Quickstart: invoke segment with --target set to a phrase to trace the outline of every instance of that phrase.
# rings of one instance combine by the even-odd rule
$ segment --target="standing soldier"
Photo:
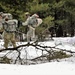
[[[23,24],[23,26],[28,26],[27,37],[27,42],[30,42],[31,37],[32,33],[33,30],[30,28],[29,23],[30,17],[30,13],[28,12],[25,13],[26,20]]]
[[[0,36],[3,32],[3,23],[2,25],[3,21],[2,16],[2,11],[0,14]]]
[[[30,16],[29,12],[26,12],[25,15],[27,19],[23,24],[24,25],[28,25],[29,31],[28,29],[27,36],[27,42],[30,42],[32,39],[32,41],[36,41],[35,34],[35,28],[41,24],[42,22],[42,21],[41,19],[41,23],[38,23],[39,20],[36,18],[40,17],[36,14],[33,14],[30,18]]]
[[[29,23],[31,16],[30,18],[30,13],[28,12],[25,13],[26,20],[23,24],[25,27],[27,25],[28,26],[27,37],[27,42],[29,43],[30,42],[33,35],[32,36],[33,31],[33,27],[30,26]]]
[[[8,48],[9,41],[10,42],[11,42],[14,48],[15,47],[16,47],[15,34],[16,28],[17,26],[15,21],[14,20],[10,20],[7,16],[5,19],[4,26],[4,47],[7,48]]]

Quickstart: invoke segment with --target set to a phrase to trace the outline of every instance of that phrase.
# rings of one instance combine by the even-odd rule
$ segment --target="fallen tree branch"
[[[16,50],[17,52],[18,48],[29,46],[32,46],[36,48],[37,49],[39,49],[45,51],[50,52],[45,48],[49,48],[53,50],[54,49],[56,49],[68,52],[73,53],[75,53],[75,51],[68,50],[64,49],[56,48],[56,46],[53,47],[49,46],[41,46],[40,44],[32,43],[27,43],[27,44],[16,46],[18,47],[12,48],[0,49],[0,52],[5,51],[12,50]],[[41,49],[41,48],[42,48],[43,49]],[[43,50],[44,49],[46,50]]]
[[[7,51],[11,51],[12,52],[13,51],[17,51],[18,54],[15,60],[15,64],[18,62],[16,61],[20,61],[21,65],[22,63],[23,65],[24,61],[21,57],[21,50],[22,50],[24,46],[25,50],[24,48],[25,51],[27,46],[28,47],[31,46],[36,48],[38,50],[42,51],[41,57],[44,57],[43,52],[44,51],[48,53],[50,56],[51,54],[51,52],[55,50],[58,50],[67,52],[71,53],[75,53],[74,51],[63,49],[57,48],[57,46],[52,46],[54,47],[42,45],[40,44],[36,44],[36,42],[32,43],[28,43],[23,45],[20,45],[14,48],[1,49],[0,48],[0,52]],[[37,57],[34,59],[38,58],[40,57]],[[26,55],[25,57],[27,57],[27,54]],[[7,55],[6,53],[5,57]],[[27,58],[25,59],[28,60]],[[10,52],[9,52],[9,53],[10,53]]]

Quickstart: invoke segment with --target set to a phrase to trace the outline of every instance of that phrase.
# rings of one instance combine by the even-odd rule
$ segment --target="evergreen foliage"
[[[14,17],[14,18],[24,21],[25,19],[24,13],[28,11],[29,13],[30,11],[31,15],[35,13],[37,13],[43,20],[43,24],[45,24],[40,27],[43,29],[42,27],[45,25],[49,25],[47,26],[50,27],[58,25],[62,25],[63,29],[63,31],[65,31],[70,35],[68,36],[72,36],[72,33],[74,33],[75,25],[75,0],[0,0],[0,12],[7,12],[11,13]]]

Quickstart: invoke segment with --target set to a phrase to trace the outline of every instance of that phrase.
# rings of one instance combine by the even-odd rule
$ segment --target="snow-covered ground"
[[[0,75],[75,75],[75,63],[63,62],[51,62],[49,63],[42,64],[36,65],[27,65],[29,66],[21,65],[12,65],[4,64],[0,64]]]
[[[10,64],[0,64],[0,75],[75,75],[75,53],[73,57],[63,59],[58,62],[56,61],[45,63],[33,65],[18,65],[14,64],[16,65]],[[72,37],[69,37],[65,38],[54,38],[53,37],[54,41],[49,40],[51,41],[40,42],[38,43],[42,45],[53,46],[58,45],[57,48],[62,48],[63,49],[75,51],[75,46],[74,48],[75,42],[75,37],[70,38]],[[33,47],[28,47],[24,50],[27,50],[29,57],[30,58],[36,57],[40,55],[41,55],[41,51],[35,50],[35,48]],[[4,41],[0,41],[0,49],[1,47],[4,48],[2,46],[3,42]],[[24,57],[23,51],[22,53],[22,57]],[[18,43],[21,44],[26,44],[24,43]]]

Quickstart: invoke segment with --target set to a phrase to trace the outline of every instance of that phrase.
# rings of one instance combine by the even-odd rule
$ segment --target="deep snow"
[[[51,62],[39,64],[33,65],[18,65],[14,64],[16,65],[10,64],[0,64],[0,75],[75,75],[75,58],[75,54],[73,54],[74,56],[72,57],[59,60],[59,62],[55,61],[55,60]],[[75,46],[74,48],[75,42],[75,37],[70,38],[72,37],[69,37],[65,38],[54,38],[54,41],[46,41],[42,43],[43,42],[38,43],[42,45],[53,46],[58,45],[57,48],[62,48],[63,49],[75,51]],[[39,51],[38,50],[36,54],[35,48],[31,47],[27,47],[29,48],[26,48],[28,52],[29,56],[29,58],[36,57],[39,55],[41,55],[41,52]],[[1,45],[0,48],[1,48],[3,43],[1,40],[0,45]],[[24,56],[23,54],[22,58]],[[20,43],[23,44],[25,43]]]

